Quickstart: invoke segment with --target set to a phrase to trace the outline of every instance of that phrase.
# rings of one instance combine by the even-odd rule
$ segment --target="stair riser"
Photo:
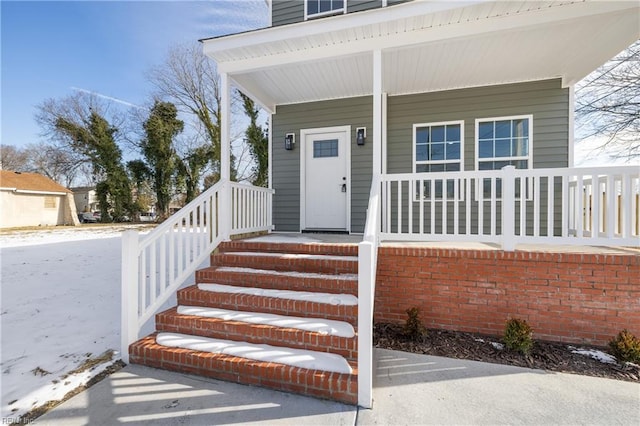
[[[248,273],[225,271],[220,271],[213,267],[197,271],[196,274],[196,282],[201,283],[211,283],[247,287],[255,287],[267,289],[322,292],[336,294],[351,294],[357,296],[357,288],[358,284],[356,280],[325,279],[306,277],[287,276],[270,274]]]
[[[345,358],[354,368],[357,363],[357,337],[349,338],[334,336],[322,335],[301,330],[235,322],[212,318],[205,318],[194,316],[178,314],[175,308],[156,315],[156,329],[160,332],[169,332],[252,343],[301,349],[339,354]]]
[[[238,241],[222,242],[219,248],[219,252],[235,252],[242,251],[279,253],[290,253],[305,254],[324,255],[347,256],[358,256],[358,246],[355,244],[313,244],[291,243],[276,243],[258,242]]]
[[[200,290],[194,285],[178,291],[177,296],[179,305],[219,308],[233,310],[245,311],[302,317],[322,318],[348,322],[353,325],[357,326],[357,306],[334,305],[304,301],[300,301],[242,294],[220,293]]]
[[[357,274],[357,261],[337,259],[307,259],[295,258],[262,256],[240,255],[222,253],[211,255],[211,266],[228,266],[281,271],[291,271],[313,273],[342,274]]]
[[[279,364],[254,361],[236,357],[161,346],[155,342],[154,334],[131,345],[129,349],[130,359],[132,363],[179,372],[204,376],[237,383],[267,387],[272,389],[329,399],[355,405],[357,401],[357,374],[348,374],[332,373],[316,370],[310,370]]]

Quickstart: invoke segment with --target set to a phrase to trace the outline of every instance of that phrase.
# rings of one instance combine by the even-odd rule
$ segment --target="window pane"
[[[512,135],[515,137],[527,137],[528,135],[528,119],[520,119],[516,120],[512,120]]]
[[[331,10],[331,0],[320,0],[320,12],[326,12]]]
[[[494,163],[493,161],[494,170],[500,170],[505,167],[512,164],[511,163],[510,161],[495,161]]]
[[[446,154],[445,156],[447,160],[451,160],[460,159],[460,143],[447,143],[446,146]]]
[[[429,141],[429,128],[417,128],[416,131],[416,143],[419,144],[423,143],[428,143]]]
[[[494,135],[493,126],[494,122],[488,122],[484,123],[480,123],[479,126],[479,139],[493,139]]]
[[[319,11],[319,0],[308,0],[307,3],[307,13],[308,15],[317,14]]]
[[[320,140],[314,141],[313,145],[314,153],[314,158],[334,157],[338,157],[338,139],[332,140]]]
[[[434,142],[444,142],[445,140],[445,127],[443,126],[435,126],[431,127],[431,141]]]
[[[418,173],[429,172],[429,165],[423,164],[419,164],[421,165],[416,165],[416,172]]]
[[[443,143],[431,143],[431,160],[444,160],[444,148],[445,144]]]
[[[422,144],[416,146],[416,161],[427,161],[428,159],[428,145],[424,144]]]
[[[492,141],[480,141],[479,144],[479,157],[482,158],[489,158],[493,157],[493,145]]]
[[[332,10],[342,9],[343,7],[343,0],[333,0],[333,3]]]
[[[489,161],[479,162],[479,170],[493,170],[493,162]]]
[[[505,121],[507,120],[503,121],[497,121],[495,125],[495,137],[498,138],[510,138],[511,136],[511,121]]]
[[[449,163],[445,165],[445,171],[460,171],[460,164],[458,163]]]
[[[528,156],[528,140],[526,139],[514,139],[512,142],[512,155],[515,156]]]
[[[432,172],[441,172],[445,171],[445,165],[443,164],[432,164],[429,171]]]
[[[511,156],[511,140],[509,139],[498,139],[495,143],[495,157],[507,157]]]
[[[515,164],[514,164],[517,169],[527,169],[528,167],[528,160],[518,160],[520,161],[516,161]]]
[[[460,126],[458,125],[449,125],[451,126],[446,126],[446,141],[453,141],[458,142],[461,140],[460,137]]]

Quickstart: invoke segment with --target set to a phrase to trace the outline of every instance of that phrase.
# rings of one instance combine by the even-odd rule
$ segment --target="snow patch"
[[[337,354],[327,353],[257,344],[217,339],[173,333],[159,333],[156,338],[156,342],[160,345],[213,353],[217,353],[251,359],[257,361],[278,363],[306,369],[318,370],[348,374],[352,374],[352,370],[345,358]]]
[[[215,268],[219,271],[226,272],[231,272],[251,274],[265,274],[303,278],[333,279],[342,280],[358,280],[358,274],[339,274],[335,275],[316,273],[310,273],[290,271],[285,271],[267,270],[238,267],[225,267],[227,266]]]
[[[494,348],[498,350],[502,350],[504,349],[504,345],[502,343],[494,342],[489,342]]]
[[[251,256],[274,257],[282,258],[287,259],[303,259],[326,260],[341,260],[346,261],[357,262],[357,256],[346,256],[324,255],[305,254],[295,253],[282,253],[260,252],[225,252],[225,254],[241,256]]]
[[[359,303],[357,297],[349,294],[337,294],[314,292],[252,288],[234,286],[217,284],[198,284],[198,288],[205,291],[236,294],[243,294],[257,296],[271,297],[275,298],[326,304],[337,305],[355,306]]]
[[[263,313],[257,313],[228,310],[224,309],[188,306],[180,305],[177,310],[178,314],[190,315],[213,318],[218,318],[227,321],[235,321],[273,326],[287,328],[293,328],[328,335],[351,338],[355,336],[355,331],[351,324],[346,322],[316,318],[306,318]]]
[[[616,358],[600,350],[576,348],[572,346],[568,346],[569,350],[573,353],[582,355],[590,357],[603,363],[614,364],[616,363]]]

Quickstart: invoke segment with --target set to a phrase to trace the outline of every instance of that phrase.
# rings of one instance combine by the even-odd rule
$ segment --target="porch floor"
[[[284,243],[299,244],[303,243],[316,244],[336,244],[355,245],[362,241],[362,234],[333,234],[311,233],[284,233],[274,232],[269,234],[243,239],[245,240],[276,243]],[[640,256],[640,248],[634,247],[592,246],[577,245],[527,244],[518,244],[515,251],[534,252],[561,253],[615,254],[622,255],[635,255]],[[383,241],[380,246],[405,247],[422,247],[429,248],[500,251],[500,245],[495,243],[439,241],[410,242],[392,241]]]

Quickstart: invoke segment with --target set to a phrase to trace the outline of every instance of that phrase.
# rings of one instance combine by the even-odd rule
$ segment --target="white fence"
[[[402,174],[390,174],[382,176],[382,220],[380,236],[382,240],[429,241],[476,241],[501,243],[505,250],[513,250],[517,243],[640,246],[640,167],[568,168],[517,170],[510,165],[502,170],[490,171]]]
[[[122,238],[122,310],[121,357],[128,363],[128,346],[139,338],[140,329],[167,301],[206,258],[210,255],[220,242],[232,235],[272,230],[271,210],[273,190],[230,182],[218,182],[140,240],[137,230],[125,231]]]

